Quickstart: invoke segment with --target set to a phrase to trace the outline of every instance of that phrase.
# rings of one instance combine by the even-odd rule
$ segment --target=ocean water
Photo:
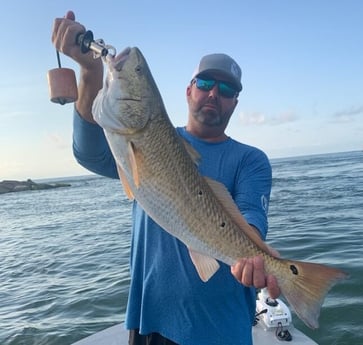
[[[0,345],[67,345],[116,323],[123,322],[129,283],[128,264],[131,221],[130,217],[131,203],[126,199],[119,181],[90,175],[82,177],[65,178],[60,181],[70,183],[71,187],[40,191],[32,191],[0,195]],[[281,256],[302,260],[307,260],[337,266],[350,273],[350,279],[335,286],[328,295],[321,312],[319,330],[311,331],[295,316],[292,320],[297,327],[321,345],[346,344],[363,344],[363,151],[319,155],[272,160],[273,172],[273,187],[269,212],[270,226],[268,242],[281,252]]]

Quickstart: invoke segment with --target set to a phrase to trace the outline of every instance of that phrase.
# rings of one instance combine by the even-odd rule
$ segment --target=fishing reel
[[[76,40],[77,45],[79,45],[82,53],[88,53],[89,51],[93,51],[95,59],[99,57],[104,57],[108,55],[114,56],[116,55],[116,51],[114,47],[110,45],[106,45],[103,39],[99,39],[95,40],[92,31],[89,30],[84,33],[85,34],[82,33],[77,35]]]
[[[290,310],[286,304],[282,300],[278,299],[272,299],[268,294],[267,289],[263,289],[257,294],[256,307],[256,325],[259,321],[265,331],[268,330],[275,330],[276,337],[280,340],[291,341],[292,337],[290,333],[286,327],[290,325],[292,321],[292,318]]]
[[[71,69],[61,67],[60,56],[59,52],[56,50],[58,64],[58,68],[50,70],[47,74],[50,97],[50,101],[63,105],[67,103],[75,102],[78,98],[78,93],[75,72]],[[93,32],[89,30],[84,33],[77,34],[76,43],[80,48],[81,52],[85,54],[92,50],[95,59],[100,57],[113,56],[117,55],[114,47],[110,45],[106,45],[102,39],[94,40]]]

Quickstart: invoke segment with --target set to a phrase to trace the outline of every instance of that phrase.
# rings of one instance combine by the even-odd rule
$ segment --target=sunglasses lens
[[[228,98],[232,98],[236,95],[236,91],[235,89],[224,82],[219,82],[219,87],[218,89],[221,96]]]
[[[231,86],[227,83],[222,81],[218,81],[211,79],[206,80],[204,79],[199,78],[195,78],[196,87],[201,90],[204,91],[210,91],[217,83],[218,87],[218,91],[221,96],[227,98],[232,98],[236,95],[237,91]]]
[[[213,88],[216,83],[216,81],[212,80],[206,80],[198,78],[195,79],[197,88],[204,91],[209,91]]]

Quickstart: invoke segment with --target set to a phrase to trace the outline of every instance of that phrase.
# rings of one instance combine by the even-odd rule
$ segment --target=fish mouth
[[[129,47],[127,47],[120,53],[115,57],[114,57],[112,62],[114,69],[118,70],[116,71],[121,71],[123,66],[127,60],[130,54],[131,50],[131,48]]]
[[[120,101],[135,102],[139,102],[143,99],[141,97],[139,98],[135,98],[124,96],[123,98],[122,96],[115,99]]]

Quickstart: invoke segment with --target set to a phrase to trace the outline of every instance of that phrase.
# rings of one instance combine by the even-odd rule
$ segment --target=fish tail
[[[320,264],[280,259],[288,266],[289,276],[278,278],[278,282],[282,293],[285,297],[300,319],[309,327],[314,329],[319,327],[318,319],[320,314],[320,310],[326,294],[331,287],[340,280],[348,278],[348,275],[339,269],[333,268]]]

